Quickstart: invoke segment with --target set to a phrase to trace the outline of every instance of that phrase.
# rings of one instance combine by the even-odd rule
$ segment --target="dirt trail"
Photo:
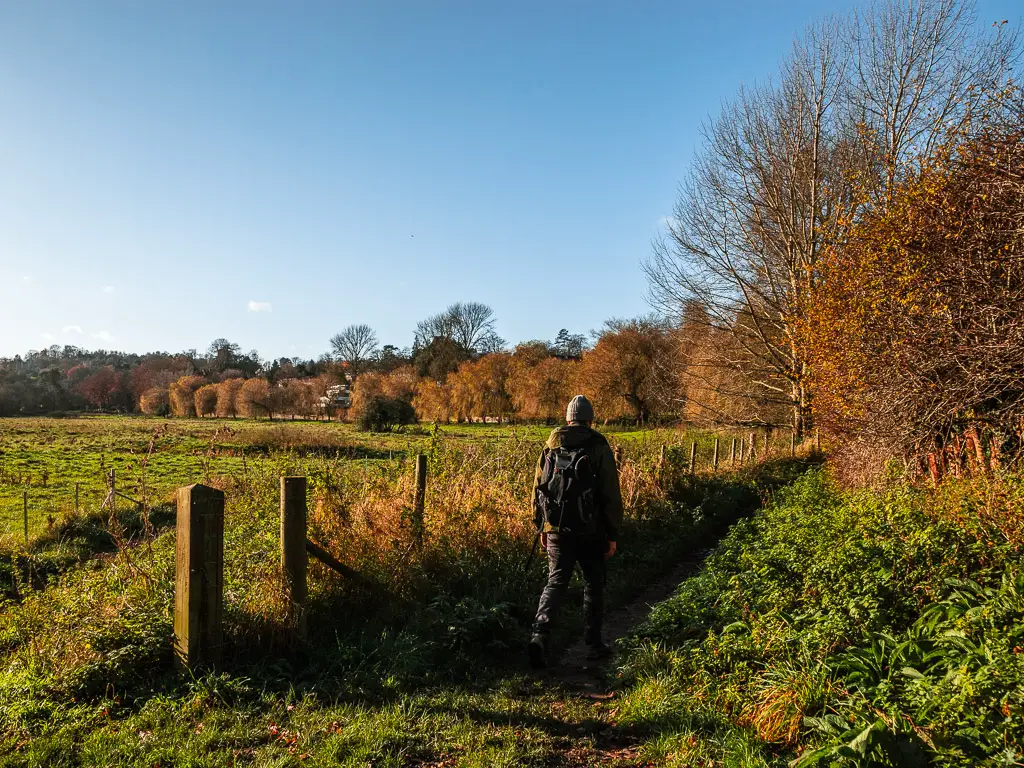
[[[590,766],[635,766],[648,765],[637,756],[637,738],[614,725],[614,691],[609,692],[610,682],[605,674],[615,666],[615,657],[600,662],[586,661],[586,647],[581,638],[558,658],[553,660],[544,676],[562,689],[565,698],[580,698],[609,703],[599,714],[609,727],[585,741],[566,740],[565,748],[559,759],[551,764],[568,768]],[[646,589],[627,605],[606,615],[604,625],[605,641],[611,645],[620,638],[625,636],[646,619],[652,606],[670,597],[681,583],[697,571],[710,550],[702,550],[688,555],[651,583]]]

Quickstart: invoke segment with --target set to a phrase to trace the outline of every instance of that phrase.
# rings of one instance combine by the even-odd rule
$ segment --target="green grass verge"
[[[952,523],[975,515],[978,505],[993,503],[967,488],[936,494],[899,487],[887,492],[840,492],[816,471],[779,494],[774,503],[732,529],[699,575],[685,582],[675,596],[656,607],[630,644],[618,722],[646,733],[645,756],[658,765],[786,766],[926,766],[1020,765],[1024,754],[1024,572],[1019,551],[1004,539]],[[1021,478],[1004,478],[1001,485],[1018,491],[1003,497],[1020,498]],[[952,506],[949,516],[934,505]]]

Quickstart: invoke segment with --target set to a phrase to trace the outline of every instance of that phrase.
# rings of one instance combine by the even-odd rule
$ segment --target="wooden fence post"
[[[738,462],[742,466],[744,462],[745,456],[745,446],[746,444],[744,438],[739,438],[737,439],[739,450]]]
[[[719,437],[716,436],[714,440],[713,452],[712,469],[713,473],[716,473],[717,471],[719,460]]]
[[[225,498],[223,491],[199,484],[178,489],[177,499],[176,560],[174,615],[175,656],[179,664],[192,671],[198,666],[213,664],[219,660],[222,649],[223,554],[224,509]]]
[[[417,454],[415,473],[414,526],[414,534],[416,546],[421,547],[423,542],[425,525],[425,498],[427,478],[427,457],[423,454]]]
[[[731,443],[730,460],[731,468],[735,468],[736,464],[736,437],[731,438]]]
[[[307,537],[307,481],[305,477],[280,477],[280,556],[285,595],[288,607],[288,619],[300,639],[306,636],[307,566],[306,541]]]
[[[112,524],[116,513],[116,478],[115,471],[112,467],[107,474],[107,478],[108,492],[103,502],[100,506],[101,511],[109,505],[110,515],[110,521]]]
[[[691,475],[695,475],[696,463],[697,445],[695,441],[691,441],[690,458],[690,463],[689,470]]]
[[[757,457],[756,454],[756,434],[753,430],[749,434],[749,459],[751,462],[755,462]]]

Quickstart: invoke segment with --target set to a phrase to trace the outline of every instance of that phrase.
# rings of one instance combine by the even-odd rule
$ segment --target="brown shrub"
[[[217,390],[216,415],[222,418],[237,416],[237,410],[236,403],[238,394],[244,382],[242,378],[230,378],[221,382]]]
[[[153,387],[143,392],[140,398],[140,409],[144,414],[153,416],[160,415],[166,415],[170,409],[170,401],[168,389],[163,387]]]
[[[236,397],[236,410],[242,416],[248,418],[256,418],[272,415],[272,404],[270,394],[270,384],[263,378],[253,378],[245,381],[240,388]]]

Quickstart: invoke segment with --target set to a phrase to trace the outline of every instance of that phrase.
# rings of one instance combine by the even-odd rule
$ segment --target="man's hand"
[[[542,532],[540,535],[541,546],[543,550],[547,550],[547,533]]]
[[[616,552],[617,546],[615,541],[609,541],[607,549],[604,556],[606,560],[613,556]]]

